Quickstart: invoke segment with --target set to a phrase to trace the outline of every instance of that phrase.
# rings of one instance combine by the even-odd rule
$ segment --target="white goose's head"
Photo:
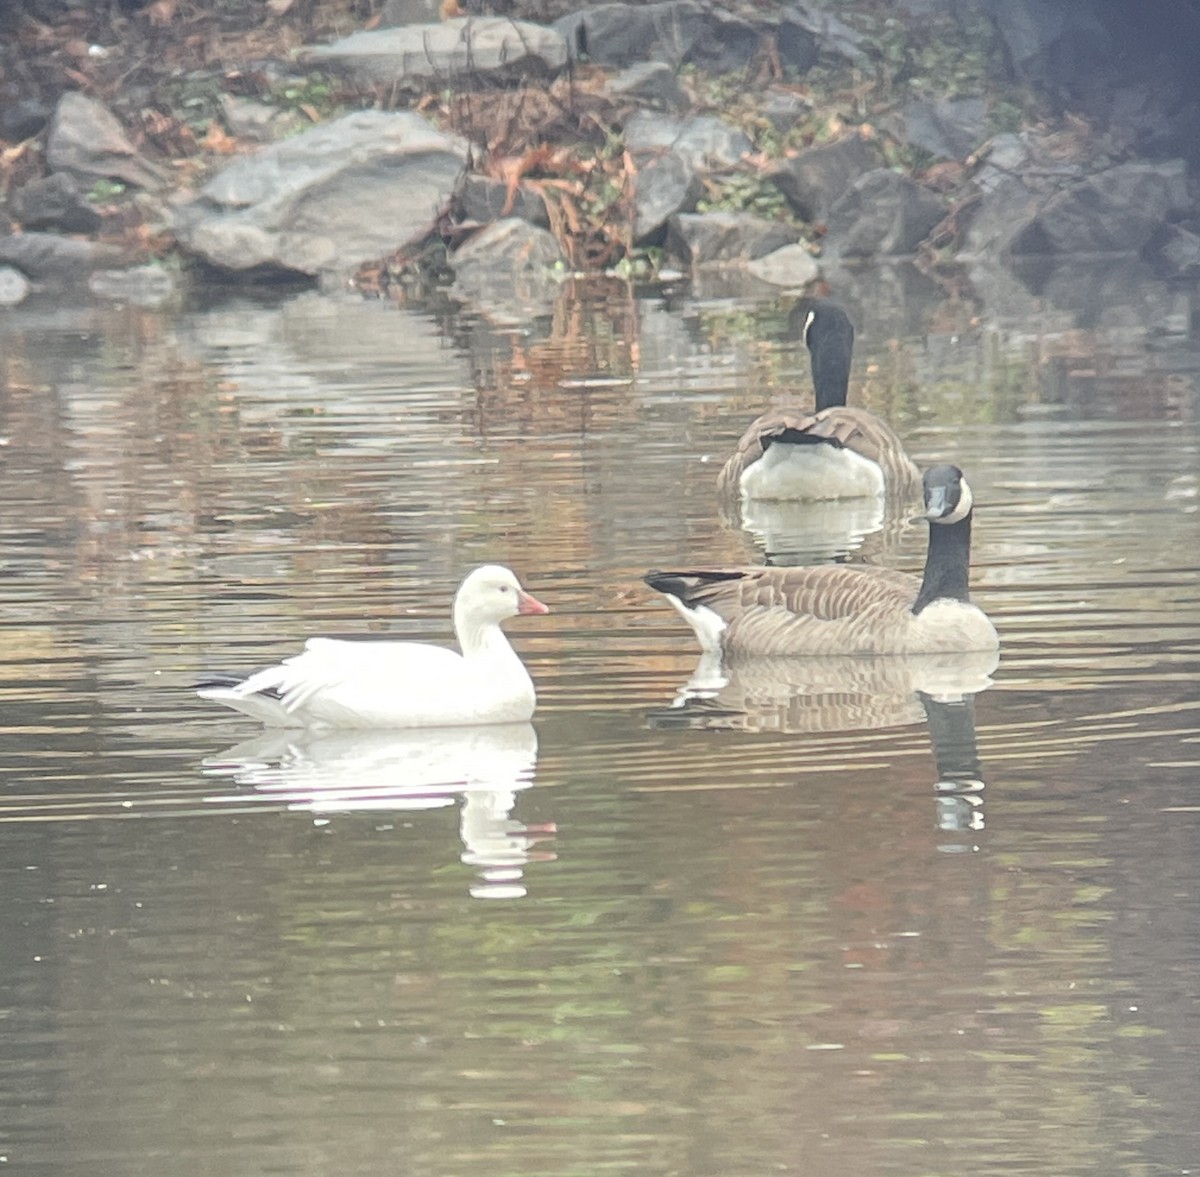
[[[455,598],[455,615],[468,617],[476,624],[498,623],[517,614],[532,615],[549,613],[548,607],[523,590],[515,574],[507,568],[499,565],[484,565],[474,570],[462,583]]]
[[[930,522],[944,525],[957,523],[969,516],[973,508],[973,493],[961,469],[952,465],[940,465],[928,469],[923,477],[925,516]]]

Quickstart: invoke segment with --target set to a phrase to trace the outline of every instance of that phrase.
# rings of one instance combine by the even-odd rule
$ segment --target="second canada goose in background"
[[[944,465],[931,468],[924,476],[925,517],[929,520],[929,543],[923,577],[873,566],[772,567],[647,573],[646,583],[663,594],[695,632],[704,650],[760,656],[819,654],[914,654],[997,649],[996,630],[985,614],[970,602],[968,589],[970,538],[973,500],[969,485],[957,466]]]
[[[855,330],[843,308],[831,300],[817,300],[808,307],[802,334],[810,353],[816,404],[815,412],[784,408],[768,410],[749,426],[719,475],[718,488],[722,494],[739,494],[746,499],[779,500],[821,500],[894,494],[905,498],[920,486],[920,473],[906,454],[898,437],[888,425],[866,410],[846,407],[846,402]]]

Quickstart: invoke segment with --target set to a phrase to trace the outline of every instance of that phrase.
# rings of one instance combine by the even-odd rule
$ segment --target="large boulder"
[[[828,250],[844,258],[912,255],[945,215],[946,209],[939,197],[903,175],[881,168],[861,176],[844,195],[833,204],[827,219],[828,235],[826,241]]]
[[[702,172],[735,166],[744,155],[752,151],[752,143],[744,132],[712,116],[677,117],[646,111],[637,111],[626,121],[624,130],[626,147],[635,158],[668,151],[685,159],[696,170]]]
[[[57,289],[78,286],[92,270],[121,265],[125,256],[121,247],[47,233],[28,232],[0,237],[0,265],[8,265],[20,271],[36,285],[44,288]]]
[[[500,17],[463,17],[432,24],[410,25],[356,32],[329,45],[308,47],[303,53],[304,61],[344,74],[360,85],[384,84],[423,89],[432,84],[450,84],[464,78],[501,83],[531,77],[548,78],[560,72],[567,62],[567,44],[561,34],[547,27]]]
[[[689,161],[683,156],[671,153],[650,158],[637,169],[633,201],[633,237],[635,244],[658,243],[670,218],[677,213],[689,213],[694,211],[704,191],[703,184]]]
[[[513,190],[503,181],[478,174],[470,174],[463,177],[456,193],[454,203],[456,220],[484,224],[510,217],[515,217],[544,228],[549,227],[549,215],[544,198],[531,187],[519,183]]]
[[[86,200],[76,180],[66,173],[61,172],[33,181],[14,191],[10,199],[10,210],[25,229],[57,229],[65,232],[91,234],[100,228],[102,220],[95,207]]]
[[[1185,214],[1191,207],[1186,168],[1182,160],[1155,162],[1130,162],[1099,172],[1052,196],[1013,239],[1010,248],[1014,255],[1028,254],[1111,253],[1138,252],[1167,220]]]
[[[796,215],[811,223],[825,220],[833,204],[858,178],[881,166],[883,156],[875,144],[855,133],[835,141],[810,148],[778,165],[770,176]]]
[[[693,268],[738,265],[763,257],[797,241],[799,234],[792,226],[762,218],[750,213],[717,211],[699,214],[682,214],[672,217],[669,225],[666,247],[670,254]]]
[[[500,320],[515,321],[550,312],[567,271],[567,260],[553,234],[516,218],[508,218],[494,223],[471,238],[452,254],[449,261],[455,275],[450,293],[456,298],[474,305]]]
[[[786,245],[763,256],[749,261],[745,267],[751,275],[773,286],[795,290],[805,288],[822,276],[820,265],[806,246],[799,243]]]
[[[358,111],[234,161],[206,185],[197,200],[177,211],[176,235],[183,247],[213,266],[232,271],[274,270],[306,275],[350,272],[364,260],[379,257],[426,233],[449,202],[465,167],[466,144],[444,134],[414,112]]]
[[[676,67],[689,62],[715,72],[728,72],[746,67],[757,51],[762,40],[761,33],[745,19],[692,0],[664,0],[654,3],[603,3],[563,17],[552,26],[564,37],[573,56],[608,66],[625,67],[639,62],[658,61]]]
[[[826,5],[805,0],[795,0],[783,10],[774,31],[777,49],[784,69],[789,72],[804,72],[820,57],[839,58],[852,64],[862,64],[868,57],[863,47],[863,36],[828,11]]]
[[[686,108],[688,100],[679,82],[676,70],[661,62],[643,62],[631,66],[609,79],[607,85],[608,95],[617,100],[627,100],[644,106],[677,110]]]
[[[1143,252],[1159,274],[1166,278],[1193,281],[1200,277],[1200,225],[1171,224],[1163,226],[1147,244]]]
[[[1046,145],[1025,136],[1000,136],[975,180],[982,193],[973,210],[959,255],[965,259],[1089,253],[1138,253],[1164,225],[1184,217],[1192,208],[1186,166],[1182,161],[1130,161],[1087,175],[1077,162],[1048,160]]]
[[[962,160],[975,151],[986,138],[986,107],[983,98],[968,97],[964,98],[947,98],[935,101],[914,101],[906,104],[901,113],[904,129],[904,138],[912,145],[922,149],[939,159]]]
[[[46,158],[51,171],[67,173],[88,187],[103,178],[150,190],[162,188],[170,177],[167,170],[145,158],[129,139],[117,118],[100,102],[76,91],[63,94],[55,110],[46,143]]]

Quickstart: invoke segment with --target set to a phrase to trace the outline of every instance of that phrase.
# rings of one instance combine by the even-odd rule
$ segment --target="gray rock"
[[[612,98],[632,100],[644,105],[677,110],[687,106],[688,100],[679,84],[677,72],[667,64],[659,62],[646,62],[632,65],[610,79],[607,84],[608,93]]]
[[[505,81],[535,77],[550,77],[560,72],[567,62],[567,45],[562,36],[551,28],[500,17],[457,18],[437,23],[357,32],[329,45],[307,47],[303,60],[343,73],[360,85],[386,84],[423,88],[434,82],[451,82],[458,79]]]
[[[440,0],[386,0],[380,12],[377,28],[389,28],[409,25],[435,22],[440,19]]]
[[[755,55],[761,43],[761,33],[744,19],[715,8],[702,5],[694,0],[667,0],[649,4],[604,3],[564,17],[553,26],[565,39],[573,56],[604,65],[624,67],[640,62],[657,61],[674,67],[691,62],[714,72],[728,72],[745,67]]]
[[[852,134],[836,141],[811,148],[782,163],[770,176],[797,216],[811,223],[825,221],[833,204],[857,179],[880,166],[882,158],[877,147],[857,134]]]
[[[812,105],[790,90],[781,90],[771,89],[764,97],[760,108],[763,116],[767,118],[777,132],[784,132],[809,113]]]
[[[1057,253],[1113,253],[1138,252],[1169,218],[1182,215],[1191,209],[1186,166],[1181,160],[1158,162],[1129,162],[1092,175],[1050,198],[1010,242],[1013,255]]]
[[[519,185],[515,190],[511,208],[505,209],[509,194],[508,186],[502,181],[477,174],[469,174],[463,178],[455,195],[455,208],[458,219],[485,224],[512,216],[546,229],[550,223],[545,201],[539,193],[524,185]]]
[[[103,104],[78,92],[67,92],[61,97],[55,111],[47,139],[46,158],[52,171],[65,172],[89,186],[99,179],[115,180],[142,188],[156,189],[165,185],[169,177],[168,171],[143,157],[128,138],[117,119]]]
[[[826,249],[844,258],[911,255],[945,215],[946,209],[939,197],[903,175],[881,168],[861,176],[846,193],[832,205],[827,220]]]
[[[1147,244],[1144,252],[1159,274],[1165,278],[1193,280],[1200,277],[1200,233],[1182,225],[1164,225]]]
[[[650,158],[638,168],[634,198],[633,238],[636,245],[656,241],[661,236],[670,217],[678,213],[690,213],[694,210],[704,191],[702,183],[686,157],[672,153]]]
[[[0,307],[6,307],[18,305],[26,298],[31,288],[28,280],[22,272],[10,266],[0,265]]]
[[[237,160],[207,184],[198,199],[175,211],[175,230],[182,247],[218,267],[238,271],[268,268],[309,275],[350,272],[363,261],[381,256],[428,231],[440,211],[447,206],[462,173],[467,152],[465,143],[440,132],[414,112],[358,111]]]
[[[91,234],[100,229],[102,218],[94,206],[88,203],[75,180],[67,173],[56,173],[50,176],[30,182],[14,192],[10,199],[11,211],[25,229],[57,229],[65,232]]]
[[[986,110],[983,98],[968,98],[917,101],[907,104],[901,112],[904,125],[904,137],[912,144],[941,159],[962,160],[972,153],[986,138]]]
[[[310,125],[307,119],[298,111],[279,108],[269,104],[231,95],[223,95],[221,101],[223,119],[231,134],[243,140],[258,143],[269,143],[285,138]]]
[[[459,300],[476,305],[498,318],[514,321],[549,312],[559,292],[566,269],[567,261],[556,239],[547,231],[515,218],[509,218],[492,224],[473,237],[453,253],[449,260],[455,276],[450,293]]]
[[[867,59],[862,36],[819,4],[798,0],[786,7],[776,35],[781,57],[786,68],[789,64],[804,73],[810,66],[801,64],[807,57],[806,41],[814,42],[819,55],[840,58],[853,64],[859,64]]]
[[[734,166],[752,147],[751,141],[742,131],[716,118],[708,116],[677,117],[639,110],[627,120],[624,128],[626,146],[635,157],[644,154],[669,151],[685,159],[695,170],[702,172]]]
[[[53,109],[39,98],[32,96],[19,98],[12,94],[5,93],[3,102],[0,102],[0,138],[16,143],[39,134],[49,121],[53,114]]]
[[[175,299],[178,294],[177,282],[173,274],[159,266],[147,265],[120,270],[97,270],[88,278],[88,289],[99,297],[147,308],[155,308],[163,306]]]
[[[743,212],[710,212],[698,214],[680,214],[672,217],[669,223],[666,247],[669,253],[693,268],[741,264],[764,256],[797,241],[798,233],[790,226]]]
[[[124,253],[119,247],[39,232],[28,232],[0,237],[0,264],[12,265],[37,284],[58,288],[79,283],[81,276],[95,269],[119,265]]]
[[[746,267],[751,275],[772,285],[790,289],[798,289],[809,285],[821,276],[821,267],[805,245],[797,243],[784,246],[762,257],[750,261]]]

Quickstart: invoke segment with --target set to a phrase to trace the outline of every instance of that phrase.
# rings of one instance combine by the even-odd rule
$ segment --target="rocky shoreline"
[[[273,68],[300,79],[329,79],[363,108],[322,113],[226,92],[204,166],[184,168],[145,147],[106,102],[73,89],[61,94],[46,125],[21,143],[40,159],[4,195],[8,232],[0,232],[0,305],[15,305],[32,293],[88,288],[95,294],[156,306],[175,297],[190,277],[384,290],[402,287],[404,277],[451,279],[455,299],[519,316],[545,310],[566,274],[607,273],[632,278],[734,274],[739,293],[768,295],[810,289],[839,264],[915,257],[927,268],[1055,261],[1066,257],[1138,257],[1164,280],[1192,283],[1200,274],[1200,200],[1184,156],[1138,157],[1113,131],[1068,115],[997,130],[1005,109],[994,94],[937,93],[932,83],[895,90],[891,104],[856,102],[845,79],[880,71],[878,43],[815,3],[735,12],[698,0],[592,6],[541,24],[512,15],[439,16],[430,0],[389,0],[372,25],[325,44],[309,44]]]

